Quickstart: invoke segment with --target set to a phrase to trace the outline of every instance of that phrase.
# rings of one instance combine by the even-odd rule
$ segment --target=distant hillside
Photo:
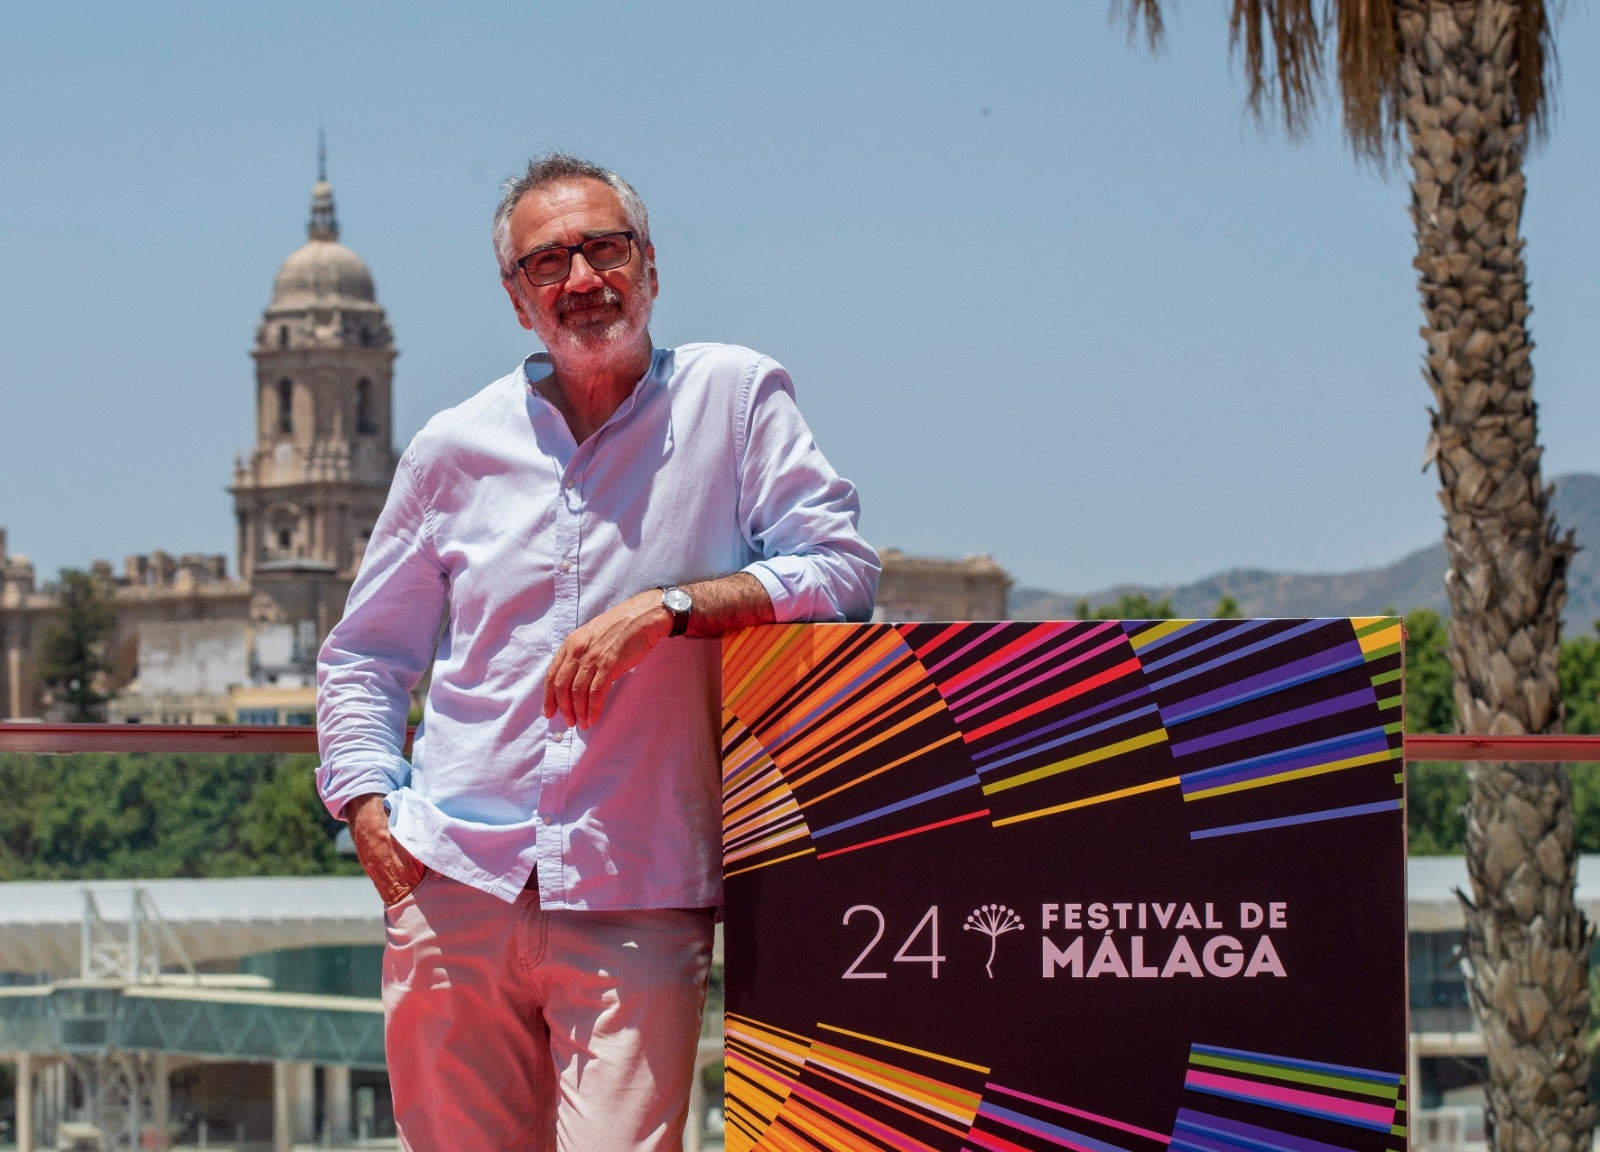
[[[1411,553],[1384,567],[1343,573],[1293,573],[1251,569],[1233,569],[1186,584],[1165,586],[1122,584],[1088,593],[1064,594],[1036,588],[1016,587],[1010,597],[1010,613],[1015,620],[1070,618],[1080,597],[1095,605],[1114,602],[1123,594],[1141,593],[1153,599],[1169,597],[1178,616],[1210,616],[1224,594],[1233,596],[1245,617],[1338,616],[1373,613],[1392,606],[1403,612],[1424,606],[1448,615],[1443,579],[1447,565],[1441,541]],[[1562,618],[1566,635],[1586,634],[1600,615],[1600,475],[1581,473],[1557,477],[1554,506],[1562,532],[1572,530],[1581,549],[1569,569],[1567,606]]]

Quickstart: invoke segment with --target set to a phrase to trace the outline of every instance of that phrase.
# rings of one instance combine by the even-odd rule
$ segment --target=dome
[[[332,186],[323,177],[312,188],[311,214],[307,230],[308,242],[288,257],[278,271],[269,310],[360,303],[376,303],[375,291],[370,271],[357,254],[338,242],[339,231],[335,212]]]
[[[376,298],[372,276],[364,261],[352,250],[332,239],[313,239],[285,259],[276,276],[270,308],[325,306],[350,302],[373,303]]]

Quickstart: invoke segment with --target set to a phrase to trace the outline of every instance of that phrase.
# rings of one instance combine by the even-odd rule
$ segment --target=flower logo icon
[[[992,965],[999,937],[1007,932],[1023,930],[1024,924],[1020,915],[1006,905],[993,903],[980,906],[969,914],[963,926],[963,930],[977,931],[989,937],[991,941],[990,953],[986,966],[989,978],[993,979]]]

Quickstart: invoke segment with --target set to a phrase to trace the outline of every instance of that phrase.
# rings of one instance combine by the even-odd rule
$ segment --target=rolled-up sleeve
[[[428,539],[429,510],[419,482],[416,444],[403,455],[384,508],[374,528],[342,618],[321,647],[318,664],[317,725],[321,763],[316,774],[319,792],[332,815],[340,818],[350,799],[367,793],[389,793],[405,784],[411,770],[402,753],[411,692],[430,664],[447,599],[446,573]]]
[[[760,558],[745,568],[767,590],[778,622],[864,620],[871,616],[880,569],[879,557],[858,532],[860,501],[854,485],[836,473],[818,447],[794,400],[792,381],[784,368],[761,356],[746,380],[741,408],[743,435],[736,444],[739,473],[739,513],[746,538]]]

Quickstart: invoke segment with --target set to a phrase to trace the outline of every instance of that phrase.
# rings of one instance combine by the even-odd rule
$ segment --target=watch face
[[[676,613],[689,611],[692,605],[692,601],[688,594],[679,588],[668,588],[663,591],[663,604],[670,610]]]

